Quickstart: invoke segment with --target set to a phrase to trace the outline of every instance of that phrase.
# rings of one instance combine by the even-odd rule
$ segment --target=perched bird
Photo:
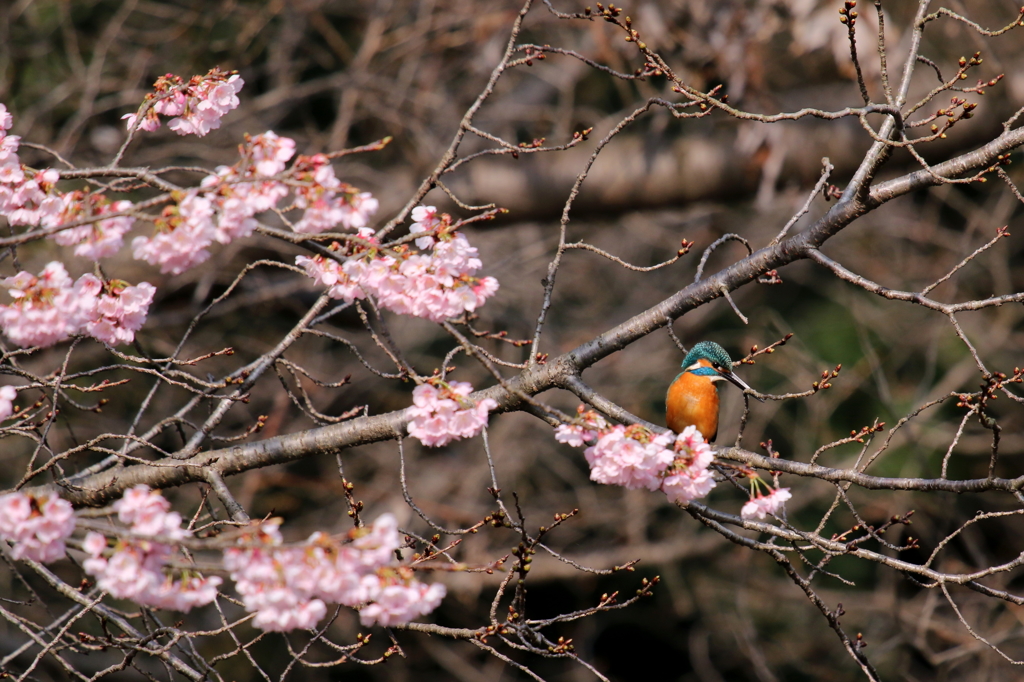
[[[681,433],[688,425],[694,425],[703,435],[708,443],[714,441],[718,431],[719,409],[718,381],[727,380],[743,390],[752,389],[732,372],[732,361],[729,355],[718,343],[703,341],[696,344],[687,354],[682,364],[683,370],[675,379],[669,388],[666,399],[666,425],[672,432]],[[754,397],[763,402],[764,398]]]

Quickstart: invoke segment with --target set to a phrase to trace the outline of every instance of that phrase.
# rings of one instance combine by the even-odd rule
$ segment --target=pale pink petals
[[[467,397],[473,390],[471,385],[465,382],[451,382],[438,388],[429,384],[422,384],[413,391],[414,404],[409,410],[412,419],[408,426],[409,435],[418,439],[425,445],[432,447],[443,446],[454,440],[473,437],[479,434],[487,424],[489,412],[497,407],[497,403],[492,399],[487,398],[475,402]]]
[[[275,175],[285,169],[286,163],[294,156],[296,145],[293,139],[279,136],[271,130],[263,134],[255,137],[250,141],[251,157],[258,175],[267,177]]]
[[[20,346],[49,346],[75,333],[85,332],[111,346],[132,341],[135,333],[143,324],[156,289],[147,282],[132,287],[122,280],[103,282],[91,274],[82,275],[73,285],[62,263],[55,261],[47,265],[37,278],[26,272],[2,280],[2,285],[8,287],[15,301],[7,306],[0,306],[0,327],[10,339]]]
[[[599,483],[623,486],[632,489],[643,488],[663,491],[671,502],[681,505],[705,496],[717,485],[709,468],[714,457],[711,449],[695,426],[689,426],[679,435],[669,432],[655,434],[640,426],[609,426],[603,418],[592,410],[588,411],[581,405],[578,409],[577,423],[559,425],[555,431],[556,440],[578,447],[593,443],[584,453],[591,469],[591,479]]]
[[[332,245],[332,250],[350,256],[343,266],[324,256],[297,257],[296,262],[305,268],[309,276],[330,288],[329,296],[349,301],[371,295],[380,307],[398,314],[410,315],[440,322],[466,312],[472,312],[497,291],[499,283],[493,277],[475,278],[475,273],[481,266],[477,251],[462,234],[448,232],[433,243],[430,255],[402,250],[397,257],[383,254],[362,244],[346,247]],[[374,244],[371,230],[363,227],[359,235]]]
[[[54,241],[64,246],[76,245],[74,255],[94,260],[113,255],[120,249],[123,243],[123,236],[132,228],[135,219],[131,216],[118,216],[58,232],[52,236]],[[48,227],[55,227],[84,218],[84,202],[89,201],[92,210],[91,215],[130,211],[134,205],[125,199],[107,204],[101,195],[89,195],[76,191],[63,195],[64,207],[61,213],[52,220],[46,222]]]
[[[172,216],[160,225],[157,233],[151,237],[136,237],[132,242],[134,258],[159,266],[162,273],[178,274],[207,260],[211,254],[207,250],[217,236],[212,202],[207,198],[199,195],[196,190],[191,190],[179,203],[176,216]]]
[[[93,532],[88,533],[83,543],[83,548],[89,556],[83,563],[86,573],[95,577],[99,588],[117,598],[129,599],[141,605],[187,612],[194,607],[208,604],[217,597],[217,588],[223,581],[218,577],[203,578],[193,575],[187,575],[176,581],[164,572],[174,553],[174,548],[170,545],[146,538],[184,539],[192,534],[181,526],[181,515],[170,510],[170,504],[157,492],[144,485],[138,485],[127,491],[113,506],[120,521],[130,525],[131,537],[117,541],[110,556],[103,556],[107,548],[107,540],[103,535]]]
[[[316,532],[302,546],[282,547],[277,519],[261,523],[243,538],[240,547],[224,550],[224,566],[231,574],[246,610],[256,614],[252,625],[264,630],[277,631],[313,628],[326,613],[325,603],[337,603],[352,607],[362,607],[361,620],[366,625],[378,622],[384,625],[401,624],[434,610],[444,595],[444,586],[427,586],[413,579],[411,569],[395,565],[395,552],[402,544],[394,516],[385,513],[370,527],[349,531],[349,544],[339,544],[322,533]]]
[[[44,563],[49,563],[65,557],[65,540],[74,532],[75,520],[71,504],[55,495],[38,497],[22,493],[13,493],[0,497],[0,537],[14,545],[11,554],[14,559],[28,559]]]
[[[0,388],[0,421],[4,420],[11,416],[15,411],[13,402],[17,397],[17,389],[13,386],[4,386]]]
[[[126,491],[120,500],[113,504],[113,508],[118,514],[118,518],[124,523],[131,525],[133,533],[145,536],[160,536],[172,539],[181,539],[191,534],[186,530],[181,528],[182,517],[176,512],[170,511],[170,503],[157,491],[152,491],[146,485],[140,484]]]
[[[38,277],[23,271],[12,277],[5,278],[0,284],[8,288],[10,294],[15,300],[9,305],[0,305],[0,329],[16,344],[23,347],[52,345],[66,338],[77,331],[76,317],[77,307],[72,282],[63,264],[53,261],[47,265]]]
[[[578,414],[577,419],[583,421],[587,426],[575,424],[562,424],[555,429],[555,437],[557,441],[576,447],[581,447],[596,440],[600,434],[610,428],[605,419],[593,410],[585,411],[581,404],[577,410]]]
[[[625,427],[618,425],[602,434],[594,446],[587,448],[584,454],[591,467],[591,479],[599,483],[623,486],[630,489],[644,488],[655,491],[661,484],[661,474],[673,463],[674,453],[665,447],[671,443],[671,433],[655,436],[641,427]]]
[[[438,606],[446,593],[446,587],[439,583],[428,585],[416,581],[388,584],[387,577],[380,580],[385,584],[376,591],[375,601],[360,609],[360,621],[363,626],[380,625],[385,627],[404,624],[419,616],[428,614]]]
[[[379,207],[379,202],[369,192],[360,192],[351,186],[338,180],[328,158],[323,153],[309,157],[300,157],[296,164],[300,172],[295,178],[303,183],[296,191],[295,206],[306,209],[302,217],[293,227],[297,233],[314,234],[339,228],[354,229],[366,227]]]
[[[92,274],[85,274],[75,283],[75,291],[78,296],[80,330],[110,346],[133,342],[135,334],[143,325],[156,290],[150,283],[143,282],[133,286],[121,280],[102,282]]]
[[[765,519],[768,514],[777,515],[778,512],[783,509],[786,501],[792,498],[789,488],[778,488],[771,491],[768,495],[764,495],[759,492],[742,507],[741,514],[742,518],[750,520],[755,519]]]

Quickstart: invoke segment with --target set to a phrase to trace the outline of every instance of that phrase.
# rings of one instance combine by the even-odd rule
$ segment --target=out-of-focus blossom
[[[109,556],[103,556],[107,548],[107,539],[101,533],[89,532],[83,543],[83,548],[89,556],[82,564],[87,574],[96,577],[98,588],[118,598],[129,599],[141,605],[187,612],[194,607],[208,604],[216,598],[217,588],[223,581],[218,577],[203,577],[187,574],[176,580],[163,572],[175,550],[171,545],[145,538],[157,536],[177,541],[191,535],[190,531],[181,527],[181,515],[171,510],[169,502],[158,493],[141,484],[128,490],[113,506],[121,521],[130,525],[131,537],[118,540]]]
[[[438,583],[428,585],[414,580],[405,580],[399,577],[393,578],[386,576],[368,576],[367,581],[377,580],[381,585],[374,592],[374,601],[360,610],[360,623],[366,627],[376,624],[387,627],[388,626],[405,624],[419,616],[428,614],[439,605],[446,593],[445,585]]]
[[[13,402],[17,397],[17,389],[13,386],[2,386],[0,389],[0,421],[4,420],[11,416],[14,412],[14,407]]]
[[[611,426],[597,413],[580,405],[577,411],[582,424],[563,424],[555,429],[556,440],[577,447],[595,443],[584,452],[591,469],[591,479],[600,483],[663,491],[671,502],[684,504],[694,499],[706,496],[716,485],[713,474],[708,468],[713,460],[713,452],[695,426],[689,426],[679,435],[669,432],[656,435],[639,426]]]
[[[102,281],[90,274],[85,274],[74,284],[78,300],[81,330],[110,346],[133,342],[135,333],[143,326],[156,290],[150,283],[143,282],[133,286],[121,280]]]
[[[295,152],[296,145],[293,139],[279,136],[271,130],[247,140],[251,155],[257,174],[266,177],[272,176],[284,170],[287,162],[292,158]]]
[[[126,491],[120,500],[113,504],[113,509],[118,513],[118,517],[123,523],[130,524],[133,534],[148,536],[161,536],[172,539],[181,539],[191,534],[185,529],[181,528],[182,519],[179,513],[170,511],[170,503],[157,491],[152,490],[143,483]]]
[[[36,346],[50,346],[66,338],[77,331],[76,316],[77,307],[72,281],[62,263],[54,261],[46,265],[37,277],[23,271],[0,282],[15,300],[10,305],[0,305],[0,328],[16,344],[23,347]]]
[[[71,504],[55,495],[38,497],[22,493],[12,493],[0,497],[0,537],[13,544],[12,557],[16,559],[29,559],[43,563],[48,563],[64,558],[66,549],[65,540],[74,532],[75,520]]]
[[[454,440],[473,437],[480,433],[487,424],[489,412],[497,407],[497,402],[489,398],[474,402],[467,397],[473,390],[472,386],[465,382],[451,382],[438,387],[428,384],[422,384],[413,391],[413,406],[409,409],[412,419],[408,426],[408,434],[418,439],[425,445],[432,447],[442,446]]]
[[[772,489],[768,495],[764,495],[759,492],[744,505],[741,510],[741,514],[742,518],[750,520],[755,519],[765,519],[767,514],[777,515],[778,512],[783,509],[786,501],[792,498],[789,488]]]
[[[56,243],[66,246],[75,245],[74,255],[96,260],[115,254],[122,247],[124,235],[132,228],[135,219],[131,216],[117,216],[57,232],[52,237]],[[92,217],[110,213],[121,213],[131,210],[133,206],[132,202],[125,200],[110,202],[101,194],[92,194],[80,191],[74,191],[62,195],[63,209],[57,216],[45,222],[47,227],[54,227]]]
[[[132,244],[134,258],[160,266],[161,273],[179,274],[207,260],[210,254],[207,249],[216,238],[216,227],[213,221],[214,214],[212,202],[204,196],[200,196],[197,190],[190,190],[176,206],[167,207],[162,218],[157,224],[157,233],[151,237],[140,236],[133,239]]]
[[[49,346],[75,333],[83,332],[98,339],[111,346],[132,341],[135,333],[143,324],[155,291],[153,286],[144,282],[134,286],[120,280],[103,282],[91,274],[82,275],[73,285],[62,263],[55,261],[47,265],[38,277],[25,272],[3,280],[2,285],[8,287],[15,301],[7,306],[0,306],[0,327],[9,338],[20,346]]]

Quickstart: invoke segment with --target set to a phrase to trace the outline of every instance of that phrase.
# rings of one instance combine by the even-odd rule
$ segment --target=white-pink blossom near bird
[[[700,431],[690,424],[675,438],[673,449],[676,454],[671,467],[667,470],[662,483],[662,489],[672,503],[684,504],[707,495],[716,485],[712,472],[708,468],[714,457],[711,447],[706,443]]]
[[[671,432],[655,435],[643,427],[635,426],[627,427],[616,425],[599,437],[596,444],[586,449],[584,454],[591,468],[591,479],[599,483],[623,486],[630,489],[644,488],[655,491],[661,484],[661,475],[673,462],[675,455],[670,448],[675,436]]]

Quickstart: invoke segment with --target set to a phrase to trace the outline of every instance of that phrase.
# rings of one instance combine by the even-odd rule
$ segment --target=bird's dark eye
[[[712,362],[712,367],[717,370],[721,369],[721,365],[719,363],[715,362],[713,364]]]

